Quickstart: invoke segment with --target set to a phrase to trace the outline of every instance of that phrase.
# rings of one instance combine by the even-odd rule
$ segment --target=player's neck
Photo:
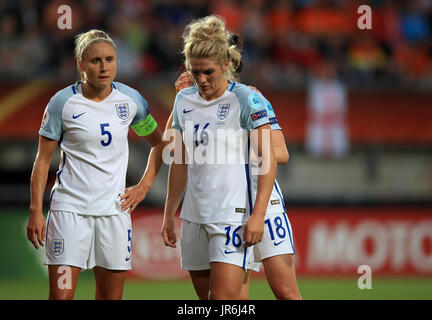
[[[112,90],[112,88],[111,83],[109,86],[103,87],[96,87],[92,85],[87,81],[87,82],[82,83],[82,95],[86,98],[94,101],[97,102],[103,101],[105,98],[109,96]]]

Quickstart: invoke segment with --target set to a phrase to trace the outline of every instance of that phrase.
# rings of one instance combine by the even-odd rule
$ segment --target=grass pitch
[[[432,300],[432,278],[373,278],[372,289],[358,289],[356,279],[338,278],[305,278],[299,277],[298,282],[303,299],[325,300]],[[123,298],[127,300],[196,300],[197,298],[190,280],[170,281],[139,281],[127,280]],[[48,296],[48,279],[2,279],[0,283],[0,300],[45,300]],[[250,300],[273,300],[274,297],[265,279],[257,278],[251,281],[250,288]],[[75,298],[79,300],[90,300],[94,298],[94,283],[92,277],[86,276],[79,279]]]

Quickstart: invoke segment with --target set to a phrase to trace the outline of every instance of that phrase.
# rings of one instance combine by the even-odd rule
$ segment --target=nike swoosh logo
[[[72,115],[72,118],[75,119],[86,113],[87,112],[82,112],[84,113],[79,114],[75,116],[76,115]]]
[[[237,252],[238,251],[231,251],[225,250],[224,252],[225,254],[229,254]]]
[[[277,246],[284,242],[286,240],[283,240],[279,242],[274,242],[274,246]]]
[[[127,247],[129,254],[131,251],[131,247],[129,246]]]
[[[132,258],[130,257],[126,257],[126,259],[124,260],[128,261]]]
[[[185,114],[193,111],[193,109],[189,110],[185,110],[184,108],[183,113]]]

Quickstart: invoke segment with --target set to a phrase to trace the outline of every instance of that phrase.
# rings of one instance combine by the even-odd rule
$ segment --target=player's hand
[[[190,77],[188,72],[186,71],[182,73],[176,81],[175,84],[176,93],[177,93],[183,89],[188,87],[192,86],[192,80]]]
[[[261,241],[262,241],[264,232],[264,219],[258,215],[254,214],[252,214],[245,225],[243,234],[243,238],[244,242],[243,246],[246,247],[253,245]]]
[[[176,249],[176,245],[175,245],[177,240],[175,230],[175,222],[174,218],[164,218],[161,234],[165,245]]]
[[[126,189],[125,193],[120,197],[121,206],[121,210],[124,211],[128,211],[130,215],[135,209],[138,205],[145,197],[150,188],[145,186],[136,185]]]
[[[39,245],[44,246],[44,240],[46,236],[46,228],[45,219],[42,213],[34,213],[36,214],[31,214],[27,225],[27,237],[29,241],[33,244],[36,249],[39,249]]]

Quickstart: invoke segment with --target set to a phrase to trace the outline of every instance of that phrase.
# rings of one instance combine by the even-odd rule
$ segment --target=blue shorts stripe
[[[51,214],[51,213],[50,209],[48,212],[47,223],[46,229],[45,233],[46,231],[45,242],[45,246],[47,243],[47,239],[49,226]],[[54,192],[53,190],[52,194]]]
[[[247,247],[245,247],[244,250],[243,264],[242,267],[244,270],[246,267],[246,263],[247,251]]]
[[[284,212],[283,214],[286,224],[289,235],[290,241],[293,249],[295,255],[295,249],[294,247],[292,238],[291,233],[287,216],[287,213],[283,197],[278,188],[277,185],[276,181],[275,180],[274,186],[277,192],[281,199],[284,210]]]
[[[283,214],[286,224],[287,228],[291,245],[293,249],[294,255],[295,253],[295,249],[293,243],[292,237],[289,225],[290,225],[288,221],[287,215],[288,214],[284,213]]]
[[[250,211],[249,215],[250,214],[251,216],[253,209],[252,195],[251,186],[250,175],[249,168],[248,164],[246,162],[245,166],[245,170],[247,183],[248,199]],[[248,140],[248,155],[250,152],[250,140]]]

